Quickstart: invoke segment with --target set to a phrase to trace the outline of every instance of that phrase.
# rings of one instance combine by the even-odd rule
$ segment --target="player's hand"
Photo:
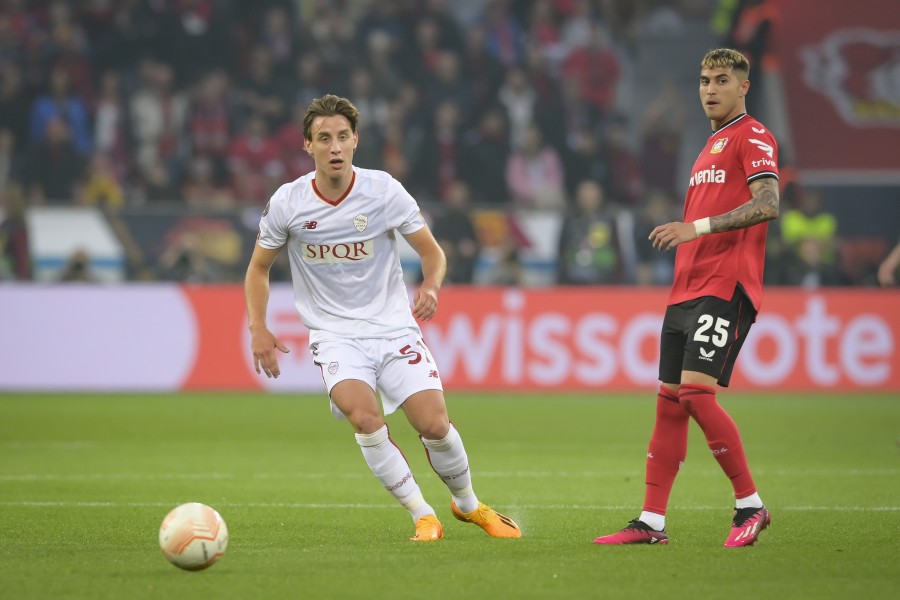
[[[255,371],[259,374],[264,372],[268,378],[277,378],[280,374],[276,350],[286,354],[291,351],[282,343],[266,328],[254,330],[251,334],[251,347],[253,355]]]
[[[674,249],[680,244],[694,240],[698,237],[694,223],[674,222],[655,227],[648,237],[654,247],[661,251],[668,251]]]
[[[432,287],[423,286],[416,290],[413,300],[413,313],[414,317],[420,320],[427,321],[431,320],[436,311],[438,302],[436,289]]]

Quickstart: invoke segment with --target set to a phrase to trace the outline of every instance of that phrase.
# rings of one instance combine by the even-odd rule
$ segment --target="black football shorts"
[[[738,285],[731,300],[724,300],[710,295],[667,307],[662,328],[660,347],[659,379],[664,383],[676,384],[681,383],[681,371],[698,371],[716,378],[720,386],[727,387],[740,349],[756,317],[756,311],[742,288]]]

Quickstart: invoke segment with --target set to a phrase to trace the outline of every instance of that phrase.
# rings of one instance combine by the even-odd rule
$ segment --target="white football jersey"
[[[280,187],[271,198],[261,218],[258,242],[264,248],[274,249],[283,247],[289,253],[295,302],[302,321],[310,330],[309,344],[331,338],[391,338],[421,332],[412,314],[407,290],[403,278],[395,232],[410,234],[426,226],[417,203],[398,181],[386,172],[353,167],[354,176],[348,191],[335,202],[324,199],[315,189],[315,171]]]

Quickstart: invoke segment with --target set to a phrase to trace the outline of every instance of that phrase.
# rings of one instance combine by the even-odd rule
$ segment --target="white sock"
[[[463,443],[455,427],[451,424],[447,436],[440,440],[431,440],[420,438],[426,450],[431,466],[448,488],[455,504],[462,512],[467,513],[475,510],[478,506],[478,500],[472,488],[468,459]]]
[[[436,514],[434,510],[425,500],[405,458],[396,445],[390,440],[387,425],[373,433],[369,434],[355,434],[356,440],[360,447],[364,458],[372,472],[382,484],[411,514],[414,521],[424,516]]]
[[[639,520],[646,524],[656,531],[662,531],[665,527],[665,516],[657,513],[642,511],[639,517]]]
[[[760,508],[764,506],[764,505],[758,493],[758,492],[741,499],[736,499],[736,508],[740,509],[745,508]]]

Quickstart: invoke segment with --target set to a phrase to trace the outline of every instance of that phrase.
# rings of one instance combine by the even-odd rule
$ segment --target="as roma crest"
[[[358,215],[353,218],[353,222],[354,226],[359,232],[363,232],[367,228],[368,220],[367,215]]]

